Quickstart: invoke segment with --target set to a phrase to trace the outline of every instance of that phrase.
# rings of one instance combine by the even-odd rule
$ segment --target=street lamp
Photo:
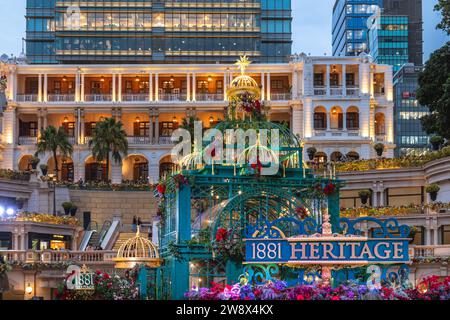
[[[50,177],[51,184],[53,188],[53,215],[56,216],[56,181],[57,179],[55,174],[48,174],[49,179]]]

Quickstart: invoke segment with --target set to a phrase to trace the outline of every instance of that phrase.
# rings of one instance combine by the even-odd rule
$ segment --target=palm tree
[[[116,163],[120,163],[122,160],[122,155],[127,155],[128,149],[128,142],[126,133],[121,122],[117,122],[114,118],[107,118],[102,121],[97,123],[93,133],[92,141],[89,141],[89,146],[92,150],[92,154],[96,161],[103,162],[101,161],[106,161],[106,175],[108,180],[110,157],[110,153],[113,159]]]
[[[69,141],[68,136],[64,127],[57,128],[53,126],[48,126],[45,130],[41,128],[40,137],[36,145],[37,150],[35,155],[44,154],[47,152],[51,152],[53,156],[55,163],[55,168],[54,170],[56,178],[58,179],[58,173],[59,169],[58,162],[58,154],[64,157],[73,154],[73,147]]]

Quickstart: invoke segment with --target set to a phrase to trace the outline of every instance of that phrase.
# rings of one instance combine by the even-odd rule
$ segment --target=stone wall
[[[135,215],[141,218],[143,223],[151,223],[157,212],[157,201],[152,192],[135,191],[131,192],[80,190],[70,190],[70,199],[78,206],[77,216],[82,222],[83,216],[83,212],[91,212],[91,220],[98,223],[99,229],[103,225],[104,221],[111,220],[115,217],[120,217],[125,231],[129,230],[131,226],[132,220]]]

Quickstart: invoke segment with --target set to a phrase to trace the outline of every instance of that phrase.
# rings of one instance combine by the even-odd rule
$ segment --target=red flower
[[[217,231],[216,236],[216,240],[217,242],[221,242],[227,239],[228,233],[228,231],[227,230],[223,228],[219,228]]]
[[[157,190],[160,195],[164,195],[166,190],[166,186],[162,184],[158,184],[160,185],[157,185]]]
[[[334,301],[340,300],[339,296],[334,296],[330,299]]]
[[[308,211],[303,207],[297,207],[296,210],[296,214],[302,219],[306,219],[308,216]]]
[[[260,102],[258,101],[260,100],[256,100],[254,104],[255,108],[258,110],[260,110],[261,106]]]
[[[258,176],[261,172],[262,168],[262,164],[258,158],[257,161],[258,162],[251,164],[251,168],[256,171],[256,173]]]
[[[305,300],[305,297],[302,295],[300,294],[296,296],[296,300]]]
[[[332,183],[331,182],[327,184],[323,190],[324,194],[327,196],[328,196],[334,193],[335,191],[336,186]]]

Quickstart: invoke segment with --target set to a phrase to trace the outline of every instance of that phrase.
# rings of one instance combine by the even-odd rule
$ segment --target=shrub
[[[437,193],[441,190],[440,189],[439,185],[435,184],[433,184],[426,186],[426,189],[425,189],[427,193]]]

